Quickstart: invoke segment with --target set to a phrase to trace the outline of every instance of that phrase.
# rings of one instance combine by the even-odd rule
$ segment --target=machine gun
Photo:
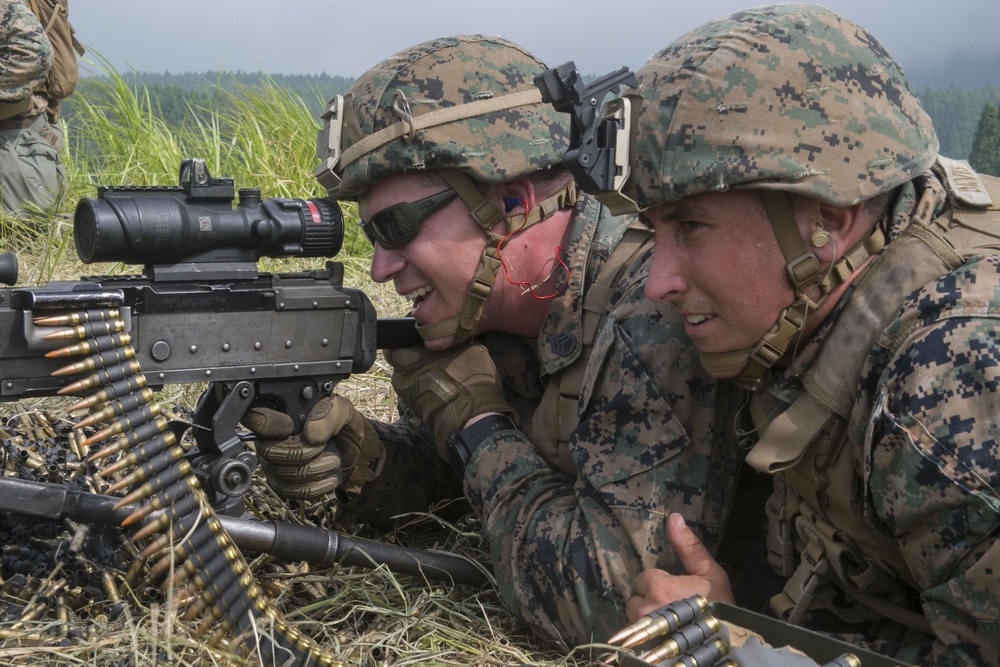
[[[379,349],[420,343],[409,318],[379,320],[366,293],[343,286],[343,265],[329,260],[321,270],[267,275],[256,270],[259,257],[331,257],[339,253],[343,238],[343,219],[337,202],[329,199],[261,199],[259,189],[241,189],[235,210],[233,179],[212,177],[201,159],[187,159],[180,165],[180,186],[99,187],[97,199],[82,199],[75,210],[74,233],[78,254],[85,263],[110,261],[145,265],[141,275],[85,277],[77,282],[52,282],[42,286],[0,288],[0,401],[66,393],[75,378],[60,374],[68,360],[54,352],[70,343],[39,322],[56,322],[65,328],[85,324],[72,313],[116,309],[133,350],[135,358],[110,361],[110,339],[92,353],[92,372],[104,374],[93,382],[113,383],[134,360],[151,386],[208,382],[190,423],[197,444],[195,469],[218,512],[239,514],[256,463],[237,434],[237,424],[251,402],[264,403],[290,415],[299,426],[312,406],[349,375],[369,370]],[[0,282],[15,283],[17,265],[9,252],[0,266]]]
[[[100,187],[97,198],[80,200],[73,219],[77,252],[85,263],[113,261],[144,266],[140,275],[87,277],[80,280],[0,289],[0,401],[61,394],[90,394],[69,409],[92,411],[75,427],[109,424],[75,445],[82,452],[72,479],[118,477],[104,492],[128,491],[124,497],[99,495],[30,480],[5,480],[3,509],[31,516],[131,526],[139,564],[157,554],[161,558],[151,571],[159,576],[174,567],[163,586],[186,582],[186,599],[198,598],[184,617],[204,616],[203,626],[234,634],[264,663],[281,665],[340,664],[325,649],[284,623],[257,586],[238,547],[306,557],[325,565],[364,552],[372,564],[389,552],[323,530],[321,534],[288,524],[238,521],[257,461],[245,445],[237,425],[250,404],[265,404],[290,415],[298,430],[312,406],[350,375],[370,369],[379,348],[419,344],[412,319],[379,320],[367,295],[343,285],[343,265],[329,260],[323,269],[270,275],[257,270],[260,257],[335,257],[345,234],[339,205],[331,199],[262,199],[259,189],[241,189],[236,207],[233,179],[211,177],[203,160],[189,159],[180,164],[179,186]],[[165,419],[153,399],[153,387],[207,381],[189,422]],[[458,556],[410,552],[410,572],[447,580]],[[0,281],[16,284],[16,261],[8,254],[0,262]],[[466,561],[458,579],[483,583],[486,578]],[[17,451],[33,469],[44,469],[37,454],[26,448]],[[181,433],[191,428],[196,446],[181,446]],[[76,474],[99,461],[105,464],[97,473]],[[97,451],[83,449],[119,436]]]

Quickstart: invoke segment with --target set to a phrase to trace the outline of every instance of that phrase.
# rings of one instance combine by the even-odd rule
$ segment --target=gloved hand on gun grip
[[[375,430],[347,398],[337,395],[322,398],[310,411],[299,434],[292,434],[293,422],[287,414],[266,407],[250,407],[241,422],[259,437],[255,447],[267,480],[276,493],[287,499],[311,500],[331,492],[338,487],[348,493],[356,494],[365,483],[379,474],[384,457],[384,448]]]
[[[505,399],[495,365],[483,345],[474,343],[442,352],[433,352],[421,346],[392,350],[387,353],[387,359],[394,368],[391,378],[392,385],[402,401],[414,414],[433,429],[439,455],[447,461],[447,439],[464,428],[468,419],[482,414],[495,412],[512,414],[513,410]]]

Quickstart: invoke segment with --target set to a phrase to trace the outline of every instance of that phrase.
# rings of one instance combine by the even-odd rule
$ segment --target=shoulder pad
[[[993,207],[994,203],[980,176],[966,160],[959,160],[938,156],[937,163],[943,176],[943,182],[949,195],[956,201],[967,206],[989,208]]]

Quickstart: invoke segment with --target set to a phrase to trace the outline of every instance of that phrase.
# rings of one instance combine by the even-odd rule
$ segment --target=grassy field
[[[95,196],[96,185],[175,185],[181,159],[202,156],[215,176],[233,176],[237,187],[260,187],[265,197],[308,197],[322,194],[312,177],[317,122],[303,101],[274,85],[242,90],[236,95],[219,92],[216,98],[227,113],[210,113],[211,121],[171,128],[158,118],[141,89],[133,89],[113,75],[105,86],[77,101],[82,111],[81,131],[68,134],[64,161],[69,177],[66,199],[58,211],[50,211],[36,229],[7,218],[0,219],[2,249],[17,252],[21,286],[93,275],[139,272],[137,266],[82,264],[76,254],[72,236],[72,212],[78,198]],[[314,568],[257,557],[250,564],[278,609],[293,626],[322,643],[348,664],[371,665],[442,664],[452,665],[577,664],[579,658],[550,643],[540,642],[505,611],[494,588],[446,587],[379,569]],[[180,621],[168,601],[133,590],[120,591],[127,604],[119,617],[69,614],[54,621],[50,613],[28,623],[15,622],[27,603],[26,594],[5,585],[0,591],[0,665],[247,665],[223,646],[210,652],[194,625]],[[472,516],[451,526],[430,515],[417,515],[402,529],[385,536],[366,531],[363,535],[415,547],[448,550],[486,561],[479,544],[478,522]],[[366,290],[382,315],[401,315],[406,309],[391,289],[371,283],[366,270],[371,251],[352,223],[355,212],[345,205],[349,230],[339,260],[345,264],[348,285]],[[348,380],[337,388],[370,416],[391,420],[394,404],[385,364],[379,362],[371,373]],[[261,481],[253,487],[253,505],[269,507],[278,518],[339,528],[328,505],[291,507],[279,501]],[[65,407],[55,399],[37,399],[29,404],[0,406],[4,426],[11,427],[22,413],[43,408],[57,414]],[[164,405],[191,405],[201,387],[168,387],[157,396]],[[275,273],[318,265],[308,260],[265,260],[260,268]]]

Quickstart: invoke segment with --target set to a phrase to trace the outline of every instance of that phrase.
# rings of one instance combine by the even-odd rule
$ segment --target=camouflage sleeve
[[[52,64],[52,48],[42,26],[34,15],[21,0],[0,0],[0,65],[0,102],[14,102],[25,99],[41,86]]]
[[[665,518],[672,511],[681,511],[711,549],[717,548],[730,506],[738,455],[736,447],[722,447],[719,431],[729,421],[715,412],[716,384],[703,374],[696,352],[684,336],[681,322],[643,297],[641,281],[636,280],[602,325],[584,380],[581,421],[570,440],[570,453],[580,473],[574,481],[547,466],[521,431],[505,430],[477,449],[465,474],[466,494],[482,519],[502,597],[510,609],[542,633],[571,645],[604,640],[625,624],[624,601],[633,594],[633,578],[645,568],[658,567],[680,571],[674,554],[666,547]]]
[[[1000,283],[1000,257],[994,256],[951,274],[906,300],[903,319],[882,340],[896,351],[883,374],[880,387],[884,405],[873,420],[874,435],[866,457],[868,496],[874,514],[898,544],[921,593],[922,606],[936,636],[928,656],[915,656],[927,665],[1000,664],[1000,604],[996,595],[1000,561],[1000,425],[997,418],[1000,401],[1000,305],[996,286]]]

